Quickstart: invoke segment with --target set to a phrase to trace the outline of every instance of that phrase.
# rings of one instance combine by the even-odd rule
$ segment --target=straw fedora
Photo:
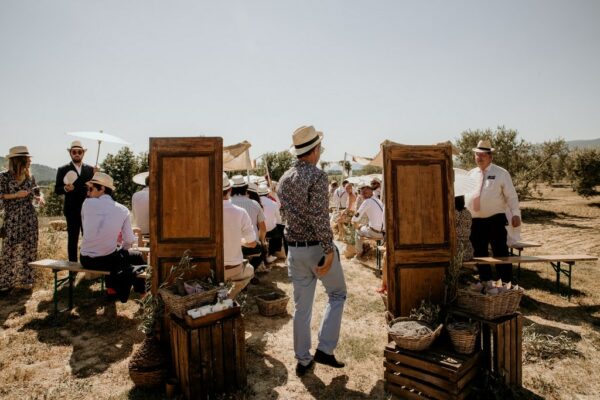
[[[78,140],[73,140],[75,141],[72,141],[70,146],[67,150],[69,151],[73,149],[74,148],[80,148],[85,151],[87,149],[83,147],[82,142]]]
[[[232,187],[243,187],[247,185],[248,184],[242,175],[233,175],[231,179],[232,183]]]
[[[9,154],[5,156],[7,157],[5,158],[22,157],[31,157],[27,147],[25,146],[16,146],[9,149]]]
[[[258,195],[263,196],[263,195],[267,195],[271,192],[266,184],[260,184],[258,187]]]
[[[491,147],[491,144],[489,140],[480,140],[477,145],[477,147],[472,149],[475,152],[481,152],[492,153],[496,150],[495,149]]]
[[[231,183],[228,177],[225,173],[223,173],[222,190],[225,191],[229,190],[231,187]]]
[[[323,137],[323,133],[315,130],[313,126],[302,126],[295,130],[292,136],[293,142],[293,147],[290,151],[297,156],[299,156],[306,153],[321,143]]]
[[[93,176],[93,177],[90,181],[86,182],[87,185],[96,184],[115,190],[113,179],[113,178],[108,175],[108,174],[101,172],[96,172]]]
[[[251,181],[251,182],[248,183],[248,191],[253,192],[258,194],[258,187],[257,183]]]

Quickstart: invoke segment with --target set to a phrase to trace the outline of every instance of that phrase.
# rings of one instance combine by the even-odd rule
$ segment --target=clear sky
[[[102,130],[130,141],[135,152],[147,151],[149,136],[223,136],[225,145],[247,140],[253,143],[252,156],[289,147],[292,131],[300,125],[311,124],[325,133],[326,160],[341,159],[344,152],[372,157],[384,139],[411,144],[427,144],[459,137],[462,130],[504,126],[518,130],[524,139],[535,142],[562,137],[567,140],[600,138],[600,0],[486,1],[294,1],[60,0],[0,0],[0,152],[6,154],[10,146],[26,144],[38,163],[56,167],[68,161],[66,131]],[[101,156],[118,151],[118,145],[103,144]],[[94,154],[94,142],[83,141]],[[89,154],[86,161],[93,162],[95,155]]]

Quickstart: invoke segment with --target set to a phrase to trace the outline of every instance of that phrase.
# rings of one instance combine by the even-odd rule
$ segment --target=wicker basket
[[[403,321],[417,321],[415,318],[400,317],[390,320],[388,323],[388,334],[394,341],[398,347],[408,350],[420,351],[429,348],[442,331],[443,325],[441,324],[436,328],[429,326],[433,331],[429,334],[421,336],[403,336],[396,334],[391,331],[391,328],[395,323]]]
[[[286,308],[290,298],[284,294],[280,294],[274,292],[256,296],[256,301],[260,314],[264,316],[272,316],[282,314],[286,312]]]
[[[154,387],[162,385],[165,381],[166,377],[166,359],[160,348],[158,343],[153,337],[146,337],[143,343],[133,355],[130,360],[128,366],[130,376],[135,385],[141,387]]]
[[[502,293],[494,295],[483,294],[466,289],[458,289],[457,304],[474,314],[488,320],[515,313],[518,309],[521,298],[524,293],[523,288],[512,289]]]
[[[453,345],[456,352],[463,354],[469,354],[473,353],[479,332],[478,326],[474,325],[472,329],[456,329],[452,323],[445,326],[450,336]]]
[[[219,287],[209,288],[205,291],[200,293],[189,294],[184,296],[175,293],[176,286],[169,286],[171,287],[161,288],[158,292],[162,299],[168,311],[173,314],[182,319],[184,318],[188,310],[207,304],[215,302]]]

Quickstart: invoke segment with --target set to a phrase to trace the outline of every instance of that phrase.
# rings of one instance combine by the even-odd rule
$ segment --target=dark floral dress
[[[471,229],[472,221],[472,217],[468,209],[464,208],[463,210],[459,211],[455,210],[456,225],[457,235],[457,240],[458,250],[463,252],[463,261],[467,261],[472,259],[474,255],[474,250],[470,238]]]
[[[19,184],[10,171],[0,172],[0,194],[14,194],[21,190],[30,190],[30,195],[24,198],[16,199],[3,199],[4,217],[4,224],[6,236],[2,241],[2,253],[0,267],[0,290],[9,289],[17,285],[28,285],[33,283],[34,274],[28,263],[36,260],[38,241],[38,218],[32,202],[34,198],[33,191],[36,186],[34,177],[27,178]]]

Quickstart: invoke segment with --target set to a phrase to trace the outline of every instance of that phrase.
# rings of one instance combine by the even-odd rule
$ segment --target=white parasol
[[[149,172],[147,170],[146,172],[142,172],[135,175],[132,179],[134,183],[144,186],[146,186],[145,179],[149,176]]]
[[[76,132],[66,132],[67,135],[73,136],[85,139],[95,140],[98,142],[98,146],[96,162],[97,167],[98,163],[100,148],[102,142],[106,142],[129,145],[130,143],[118,137],[113,135],[107,134],[101,131],[78,131]]]
[[[464,195],[469,194],[475,192],[478,188],[478,184],[477,179],[468,175],[468,171],[458,168],[454,168],[454,193],[455,197]]]

